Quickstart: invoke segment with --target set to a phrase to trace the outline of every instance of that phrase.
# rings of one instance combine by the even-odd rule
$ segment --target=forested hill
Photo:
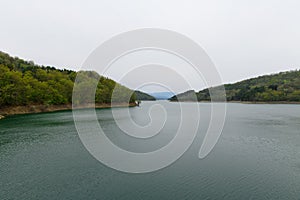
[[[118,87],[118,101],[121,102],[128,103],[128,94],[131,95],[133,91],[123,86],[108,78],[103,77],[92,71],[83,71],[77,72],[64,69],[63,70],[48,66],[39,66],[30,61],[25,61],[16,57],[12,57],[5,53],[0,52],[0,109],[4,107],[15,106],[38,105],[59,105],[70,104],[72,101],[72,97],[74,82],[77,75],[80,74],[80,82],[77,81],[76,89],[80,91],[90,84],[95,84],[99,77],[100,80],[97,86],[95,102],[101,104],[110,104],[112,92],[117,85]],[[77,103],[90,103],[88,102],[84,102],[87,98],[84,96],[80,96]],[[135,103],[135,93],[130,98],[130,103]]]
[[[294,71],[282,72],[277,74],[267,75],[249,79],[232,84],[225,84],[226,95],[227,101],[240,101],[263,102],[274,102],[279,101],[296,102],[300,102],[300,73],[299,69]],[[210,99],[209,91],[207,88],[196,93],[198,101],[209,101]],[[191,100],[191,95],[195,91],[188,91],[177,95],[182,100],[187,101]],[[173,96],[170,100],[173,101],[177,101],[177,97]],[[219,89],[216,87],[212,89]]]
[[[137,100],[146,101],[155,101],[156,99],[152,96],[146,93],[139,91],[135,91],[136,98]]]

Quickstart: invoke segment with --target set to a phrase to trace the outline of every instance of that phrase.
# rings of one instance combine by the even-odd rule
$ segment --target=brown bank
[[[40,105],[20,106],[12,106],[4,107],[0,108],[0,119],[2,119],[6,116],[20,114],[40,113],[46,112],[50,112],[67,110],[71,110],[72,108],[72,104],[68,104],[66,105]],[[129,103],[131,104],[125,103],[120,103],[118,104],[96,104],[95,103],[95,108],[102,108],[121,107],[133,107],[138,105],[135,103]],[[75,109],[92,108],[94,107],[94,105],[90,104],[86,104],[88,105],[84,105],[76,106]]]

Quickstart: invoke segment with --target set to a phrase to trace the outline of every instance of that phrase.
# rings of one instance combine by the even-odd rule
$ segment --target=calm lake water
[[[11,116],[0,121],[0,199],[130,199],[233,199],[300,199],[300,105],[271,105],[227,104],[227,118],[222,135],[214,149],[205,159],[199,160],[198,154],[210,117],[210,104],[200,104],[201,112],[201,124],[196,138],[192,145],[182,157],[170,166],[158,171],[144,174],[128,174],[111,169],[94,159],[83,146],[76,131],[71,111],[37,114]],[[113,120],[111,109],[98,109],[97,114],[101,125],[110,139],[119,146],[127,150],[145,152],[154,150],[163,146],[171,140],[178,125],[178,117],[180,113],[177,104],[163,101],[157,102],[143,102],[140,107],[130,108],[131,117],[143,126],[149,122],[148,109],[153,103],[159,103],[164,105],[168,113],[168,117],[165,126],[160,133],[147,141],[134,139],[122,133]],[[183,103],[187,106],[193,103]]]

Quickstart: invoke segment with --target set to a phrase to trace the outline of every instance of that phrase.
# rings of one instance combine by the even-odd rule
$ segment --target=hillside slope
[[[135,91],[136,100],[143,101],[155,101],[156,99],[152,96],[146,93],[139,91]]]
[[[293,70],[295,71],[290,71],[274,74],[261,76],[254,78],[249,79],[232,84],[225,84],[226,96],[227,101],[240,101],[263,102],[274,102],[278,101],[295,102],[300,102],[300,70]],[[192,93],[196,93],[198,101],[210,101],[209,89],[205,89],[198,92],[192,91],[188,91],[184,93],[179,94],[169,99],[172,101],[177,101],[177,97],[187,101],[192,100],[190,97]],[[218,87],[214,87],[213,89],[218,89]]]
[[[121,85],[110,79],[101,76],[95,72],[91,71],[83,71],[77,72],[70,70],[63,69],[63,70],[48,66],[40,66],[36,65],[31,61],[26,61],[16,57],[12,57],[5,53],[0,52],[0,110],[6,107],[26,106],[33,105],[68,105],[72,103],[72,98],[74,83],[77,75],[75,91],[81,95],[77,97],[77,104],[88,103],[87,100],[92,94],[86,94],[84,90],[89,86],[95,84],[97,85],[95,99],[95,103],[102,104],[110,104],[113,90],[117,86],[118,90],[117,97],[119,103],[135,103],[135,94],[134,94],[128,98],[128,95],[132,95],[133,91]],[[126,101],[130,98],[130,102]]]

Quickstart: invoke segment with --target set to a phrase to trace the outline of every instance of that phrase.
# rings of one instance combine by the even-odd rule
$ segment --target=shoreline
[[[72,110],[72,104],[67,104],[65,105],[41,105],[19,106],[11,106],[5,107],[0,109],[0,120],[5,118],[7,116],[22,114],[46,113],[50,112],[63,111]],[[243,101],[228,101],[224,102],[214,102],[217,103],[230,103],[251,104],[270,104],[277,105],[275,104],[296,105],[300,105],[300,102],[278,101],[263,102],[263,101],[259,102]],[[134,103],[121,103],[119,104],[113,104],[115,105],[107,104],[95,104],[95,109],[107,108],[128,107],[133,107],[138,106]],[[86,105],[82,105],[74,108],[75,109],[79,109],[94,108],[94,107],[91,103]],[[201,103],[210,103],[210,101],[181,101],[180,102]],[[175,103],[180,101],[170,101],[171,102]]]
[[[249,104],[288,104],[295,105],[300,104],[300,102],[295,101],[291,102],[293,101],[224,101],[226,102],[221,101],[217,101],[213,103],[232,103]],[[197,103],[211,103],[211,101],[169,101],[172,102],[189,102],[194,103],[192,102]]]
[[[45,113],[59,111],[63,111],[72,110],[72,104],[68,104],[64,105],[40,105],[20,106],[11,106],[0,108],[0,120],[8,116],[16,115],[21,114],[28,114],[41,113]],[[95,109],[100,108],[108,108],[127,107],[133,107],[138,106],[134,103],[121,103],[117,104],[113,104],[115,105],[107,104],[95,104]],[[83,105],[75,107],[73,108],[75,109],[79,109],[94,108],[93,104],[86,104],[88,105]]]
[[[300,104],[300,102],[288,101],[268,101],[270,102],[266,101],[253,101],[255,102],[247,101],[227,101],[227,103],[235,103],[250,104],[291,104],[295,105],[296,104]]]

